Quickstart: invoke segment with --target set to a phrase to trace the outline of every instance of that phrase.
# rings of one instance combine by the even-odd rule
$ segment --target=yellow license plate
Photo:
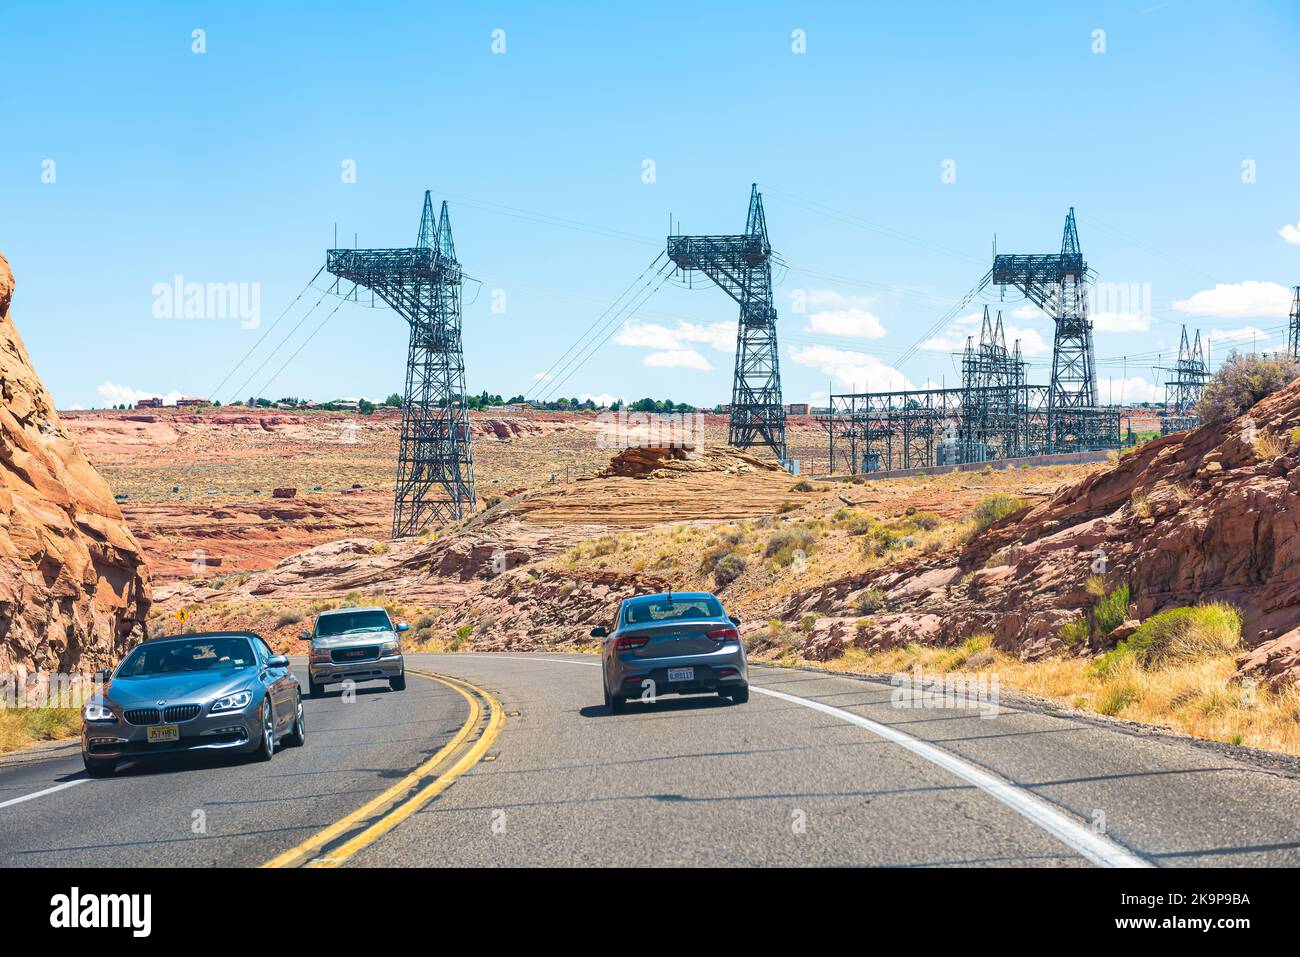
[[[177,725],[159,725],[147,727],[147,739],[149,743],[154,743],[175,742],[179,740],[179,729]]]

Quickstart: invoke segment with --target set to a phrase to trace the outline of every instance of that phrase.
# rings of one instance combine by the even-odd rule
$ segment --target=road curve
[[[743,706],[710,697],[662,699],[610,716],[601,703],[597,660],[587,656],[462,654],[410,657],[409,669],[461,678],[500,702],[500,734],[479,724],[477,753],[460,750],[454,782],[449,757],[422,801],[380,815],[337,862],[349,866],[993,865],[1146,866],[1300,864],[1300,830],[1292,813],[1300,799],[1300,764],[1064,712],[1004,693],[997,713],[898,706],[890,684],[799,670],[753,667],[754,696]],[[191,762],[180,770],[138,769],[109,780],[85,781],[75,753],[0,764],[0,865],[262,864],[295,848],[392,787],[454,740],[467,721],[468,699],[444,683],[412,679],[402,694],[364,687],[353,705],[334,697],[308,703],[308,746],[281,751],[270,764]],[[192,831],[195,810],[206,813],[206,834]]]

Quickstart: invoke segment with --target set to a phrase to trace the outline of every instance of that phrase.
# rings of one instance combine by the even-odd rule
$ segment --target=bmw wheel
[[[260,716],[262,728],[262,739],[260,745],[255,753],[256,760],[266,762],[273,758],[275,750],[274,725],[274,713],[269,698],[263,700],[260,712]]]
[[[88,776],[94,778],[107,777],[113,775],[116,769],[116,762],[109,760],[99,760],[88,758],[83,756],[83,761],[86,772]]]
[[[300,694],[297,700],[295,721],[291,730],[283,739],[285,744],[290,747],[301,747],[305,742],[305,732],[306,734],[304,707]]]

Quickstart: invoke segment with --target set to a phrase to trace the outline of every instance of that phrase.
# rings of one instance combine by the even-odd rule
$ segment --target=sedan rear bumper
[[[653,681],[654,695],[675,694],[699,694],[746,687],[748,683],[747,662],[743,648],[737,643],[730,643],[709,654],[659,658],[640,659],[631,654],[613,656],[608,677],[610,693],[631,697],[639,697],[648,690],[644,682]],[[694,671],[690,681],[670,681],[669,671],[689,667]]]

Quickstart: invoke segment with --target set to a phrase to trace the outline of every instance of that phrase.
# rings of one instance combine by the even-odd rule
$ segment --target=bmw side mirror
[[[739,626],[741,624],[741,620],[739,616],[731,615],[729,618],[733,625]]]
[[[405,622],[397,624],[397,632],[405,632],[409,630],[409,624]]]
[[[267,668],[289,668],[289,659],[283,655],[272,655],[267,660]]]
[[[590,630],[590,636],[594,638],[603,638],[607,637],[608,633],[606,628],[602,626],[598,626]]]

